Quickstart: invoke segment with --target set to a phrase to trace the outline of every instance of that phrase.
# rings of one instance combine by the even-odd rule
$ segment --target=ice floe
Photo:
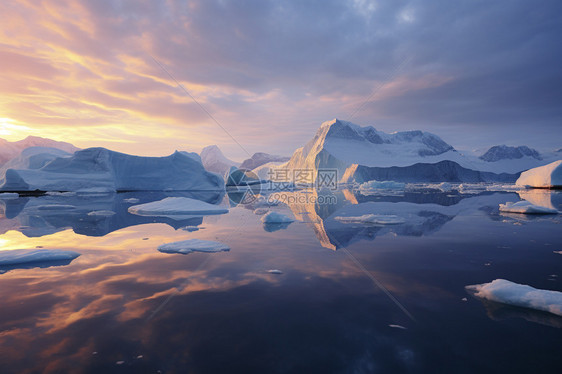
[[[81,255],[79,253],[71,251],[40,249],[36,250],[20,249],[12,250],[0,251],[0,265],[12,265],[43,262],[54,261],[72,260]]]
[[[158,247],[158,251],[165,253],[173,253],[188,254],[194,252],[214,252],[229,251],[230,249],[228,246],[219,242],[196,239],[191,239],[189,240],[179,241],[165,244]]]
[[[562,292],[537,289],[527,285],[518,284],[504,279],[497,279],[489,283],[466,286],[467,291],[471,292],[475,296],[483,299],[519,307],[528,308],[551,313],[562,317]]]
[[[128,208],[128,212],[136,215],[155,216],[193,215],[207,215],[228,213],[228,209],[222,206],[207,203],[203,201],[185,197],[169,197],[162,200],[138,205],[134,205]]]
[[[507,202],[504,204],[499,204],[499,208],[500,212],[514,213],[527,214],[555,214],[559,213],[558,210],[546,207],[535,205],[530,202],[526,201],[520,201],[518,202]]]

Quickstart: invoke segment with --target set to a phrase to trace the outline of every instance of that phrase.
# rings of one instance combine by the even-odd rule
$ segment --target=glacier
[[[0,191],[88,191],[93,192],[136,191],[150,191],[215,190],[224,188],[224,181],[220,175],[205,170],[198,155],[194,153],[182,152],[177,151],[170,156],[162,157],[147,157],[135,156],[108,150],[104,148],[91,148],[75,152],[73,155],[55,158],[38,169],[22,168],[6,168],[0,187]]]

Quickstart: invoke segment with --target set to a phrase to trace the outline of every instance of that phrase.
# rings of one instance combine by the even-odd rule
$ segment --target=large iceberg
[[[516,184],[522,186],[526,186],[538,188],[562,188],[562,160],[558,160],[547,165],[531,169],[522,173],[518,180],[517,178]]]
[[[353,182],[362,183],[372,180],[406,182],[490,182],[494,181],[515,182],[519,174],[526,167],[519,167],[518,160],[507,160],[510,164],[498,164],[463,155],[436,135],[420,131],[407,131],[388,134],[371,127],[361,127],[350,122],[337,119],[323,123],[312,140],[303,147],[296,150],[288,162],[272,169],[311,170],[313,175],[313,181],[317,181],[319,173],[323,170],[336,171],[340,182]]]
[[[134,156],[108,150],[104,148],[91,148],[79,151],[68,157],[57,157],[39,169],[7,169],[0,190],[7,191],[81,191],[85,190],[98,191],[149,191],[214,190],[224,188],[224,182],[221,176],[205,170],[198,155],[194,153],[178,152],[166,157],[148,157]]]
[[[524,308],[529,308],[551,313],[562,316],[562,292],[537,289],[530,286],[515,283],[502,279],[497,279],[489,283],[467,286],[466,289],[471,292],[477,297],[496,302]]]

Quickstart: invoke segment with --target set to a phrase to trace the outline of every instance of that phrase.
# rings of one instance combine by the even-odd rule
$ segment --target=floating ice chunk
[[[140,201],[138,198],[126,198],[128,199],[124,199],[123,202],[128,203],[136,204],[137,203]]]
[[[384,215],[370,214],[366,214],[361,216],[351,216],[347,217],[339,216],[334,218],[334,219],[343,223],[369,223],[382,225],[386,225],[401,224],[406,222],[405,219],[395,215]]]
[[[52,204],[48,205],[42,205],[36,206],[36,209],[39,210],[71,210],[76,209],[76,207],[72,205],[58,204]]]
[[[504,204],[499,204],[499,210],[502,212],[516,213],[527,214],[555,214],[560,213],[555,209],[553,209],[541,206],[535,205],[527,201],[523,201],[515,202],[516,203],[511,202],[507,202]]]
[[[553,253],[557,254],[561,254],[562,256],[562,250],[560,251],[553,251]]]
[[[231,249],[226,245],[218,242],[196,239],[191,239],[189,240],[179,241],[165,244],[158,247],[158,251],[165,253],[174,253],[187,254],[193,252],[213,252],[228,251]]]
[[[527,285],[523,285],[515,283],[502,279],[497,279],[489,283],[466,286],[466,289],[478,297],[500,303],[507,304],[519,307],[528,308],[547,312],[562,316],[562,292],[537,289]]]
[[[403,326],[395,324],[389,324],[388,326],[392,328],[394,328],[406,330],[407,328]]]
[[[169,197],[162,200],[139,205],[135,205],[128,208],[129,213],[146,216],[157,216],[180,215],[207,215],[228,213],[228,209],[223,207],[198,200],[185,197]]]
[[[54,250],[41,249],[37,250],[17,249],[19,250],[14,250],[0,251],[0,265],[15,265],[20,264],[41,262],[54,261],[72,260],[80,256],[80,254],[72,251]]]
[[[0,193],[0,199],[5,200],[10,200],[19,198],[19,194],[17,193]]]
[[[75,196],[76,194],[76,192],[69,191],[69,192],[50,191],[49,190],[48,192],[47,190],[46,195],[53,196],[64,196],[62,197]]]
[[[101,210],[97,211],[92,211],[88,213],[88,216],[97,216],[106,217],[111,216],[116,214],[116,212],[108,210]]]
[[[284,273],[280,270],[276,269],[271,269],[266,271],[271,274],[275,274],[280,275],[278,274],[282,274]]]
[[[526,186],[542,188],[562,187],[562,160],[558,160],[547,165],[531,169],[522,173],[515,183],[520,186]]]
[[[405,187],[405,183],[403,183],[392,181],[382,181],[373,180],[363,183],[359,187],[359,191],[364,195],[370,192],[382,189],[387,190],[403,190]]]
[[[287,223],[294,222],[294,219],[291,218],[283,214],[275,212],[274,213],[273,211],[268,213],[261,218],[261,222],[266,224],[279,223]]]

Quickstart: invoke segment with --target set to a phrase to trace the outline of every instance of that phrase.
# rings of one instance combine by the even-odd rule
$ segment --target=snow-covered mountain
[[[0,183],[0,190],[7,191],[136,191],[140,190],[153,191],[219,190],[224,188],[224,182],[221,176],[205,170],[197,153],[178,152],[166,157],[146,157],[134,156],[108,150],[104,148],[90,148],[75,152],[72,156],[58,157],[38,169],[7,169]]]
[[[398,132],[389,134],[377,130],[371,126],[361,127],[350,122],[334,119],[334,120],[323,123],[312,140],[303,147],[296,150],[289,161],[279,167],[293,170],[300,169],[314,170],[314,179],[320,169],[337,169],[340,182],[364,182],[370,180],[391,180],[407,182],[471,182],[494,181],[515,182],[520,172],[543,162],[534,158],[534,165],[521,165],[519,159],[509,159],[502,162],[488,162],[476,157],[463,155],[436,135],[427,132],[417,131]]]
[[[251,158],[244,160],[240,166],[240,168],[252,170],[261,166],[268,163],[282,163],[288,161],[290,157],[275,155],[270,154],[261,152],[256,152]]]
[[[516,159],[521,159],[525,157],[533,158],[537,160],[541,160],[543,159],[538,151],[535,150],[526,146],[520,146],[516,147],[503,145],[498,145],[490,148],[481,156],[479,158],[485,161],[490,162],[495,162],[507,159],[511,160]]]
[[[11,142],[0,138],[0,165],[19,155],[22,150],[31,147],[46,147],[59,149],[69,153],[73,153],[80,149],[69,143],[57,141],[51,139],[33,136],[29,136],[22,140],[14,142]]]
[[[229,171],[232,166],[238,167],[239,163],[226,158],[220,149],[217,145],[211,145],[204,148],[203,149],[200,154],[202,163],[206,170],[217,173],[221,175],[225,175],[227,171]]]

